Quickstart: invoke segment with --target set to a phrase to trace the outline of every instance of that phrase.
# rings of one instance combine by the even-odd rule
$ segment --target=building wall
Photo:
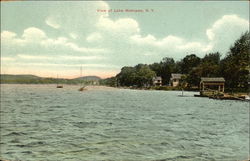
[[[172,82],[172,86],[175,87],[179,85],[179,80],[174,81]]]

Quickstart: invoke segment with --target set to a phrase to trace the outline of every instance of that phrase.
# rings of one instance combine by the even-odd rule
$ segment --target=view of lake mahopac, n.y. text
[[[0,161],[250,161],[250,156],[250,93],[250,44],[249,21],[249,1],[107,1],[5,1],[1,2],[1,66],[0,89],[1,93],[0,114]]]

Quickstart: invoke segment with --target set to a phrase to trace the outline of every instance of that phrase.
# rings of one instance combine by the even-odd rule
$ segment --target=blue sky
[[[130,65],[131,66],[141,63],[149,63],[158,62],[164,57],[172,57],[177,61],[189,54],[193,53],[201,57],[208,53],[219,51],[224,56],[228,52],[229,48],[240,35],[249,29],[249,2],[245,1],[160,1],[153,2],[149,1],[128,1],[120,2],[110,1],[106,2],[102,1],[74,1],[70,2],[62,1],[51,1],[25,2],[1,2],[1,73],[8,74],[34,74],[39,76],[52,77],[56,77],[57,73],[60,77],[69,78],[78,77],[80,72],[80,66],[83,66],[83,71],[84,75],[95,75],[103,77],[115,76],[119,71],[121,67]],[[125,12],[126,9],[133,10],[133,12]],[[106,12],[101,12],[97,10],[106,10]],[[135,10],[143,11],[145,12],[134,12]]]

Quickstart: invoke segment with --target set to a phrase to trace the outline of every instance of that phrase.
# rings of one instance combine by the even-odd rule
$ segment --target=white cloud
[[[145,37],[140,36],[142,35],[134,35],[130,37],[131,42],[141,45],[149,45],[161,48],[167,48],[171,47],[171,48],[176,46],[183,45],[185,43],[183,39],[182,38],[171,35],[168,36],[162,39],[158,39],[156,38],[152,35],[148,35]]]
[[[18,54],[17,57],[22,59],[35,60],[51,60],[55,59],[55,57],[43,56],[38,56],[30,55],[22,54]]]
[[[40,29],[34,27],[30,27],[30,28],[25,29],[21,37],[19,39],[16,35],[16,33],[11,32],[7,31],[3,31],[1,34],[1,43],[10,47],[8,48],[17,48],[21,46],[24,46],[28,48],[30,47],[34,47],[36,43],[41,49],[42,50],[46,49],[50,49],[50,51],[64,50],[70,50],[75,52],[79,52],[89,54],[107,53],[109,51],[106,49],[98,48],[94,48],[82,47],[72,42],[70,42],[68,38],[64,37],[60,37],[56,38],[57,39],[47,37],[46,33]],[[37,50],[39,50],[38,47]]]
[[[212,26],[206,30],[206,33],[209,41],[208,43],[208,47],[206,48],[210,48],[213,51],[218,51],[224,54],[228,51],[231,45],[233,45],[234,41],[238,39],[242,33],[243,33],[248,30],[249,30],[249,21],[240,17],[237,15],[225,15],[222,17],[214,22]]]
[[[56,29],[60,28],[60,25],[57,23],[55,18],[51,17],[47,17],[45,21],[45,22],[47,25]]]
[[[8,31],[2,31],[1,34],[1,47],[4,47],[4,45],[8,46],[17,45],[15,44],[22,45],[25,43],[25,40],[20,39],[16,37],[17,35],[16,33]]]
[[[38,28],[32,27],[29,28],[25,29],[22,36],[24,39],[25,40],[29,42],[38,41],[40,41],[48,37],[46,36],[45,32]]]
[[[1,34],[1,40],[11,39],[15,37],[16,37],[16,33],[8,31],[2,31]]]
[[[144,44],[149,45],[156,45],[156,41],[157,41],[155,37],[151,35],[147,35],[146,37],[142,37],[142,36],[138,34],[136,35],[132,35],[130,38],[132,41],[133,42],[139,45],[146,45]]]
[[[105,59],[101,56],[61,56],[58,58],[62,58],[68,60],[94,60]]]
[[[1,57],[1,59],[0,57],[1,61],[14,61],[16,59],[12,57]]]
[[[91,43],[92,42],[97,42],[102,40],[103,38],[101,34],[96,32],[91,34],[86,38],[87,41]]]
[[[149,34],[143,37],[140,33],[130,36],[130,41],[135,44],[146,47],[152,47],[156,50],[159,50],[178,54],[188,53],[192,52],[202,56],[206,53],[215,51],[219,51],[223,53],[228,52],[230,45],[232,45],[235,40],[239,38],[242,33],[248,30],[249,26],[249,21],[242,18],[236,15],[224,15],[223,17],[214,22],[211,28],[207,28],[206,32],[208,40],[203,42],[197,41],[190,41],[186,39],[172,35],[169,35],[161,39]]]
[[[18,58],[30,60],[56,60],[54,59],[59,60],[69,60],[73,61],[78,60],[100,60],[105,58],[102,56],[67,56],[69,55],[61,56],[43,56],[39,55],[25,54],[18,54],[17,57]],[[2,60],[15,60],[14,58],[10,57],[3,57],[4,59]]]
[[[35,63],[32,62],[28,63],[16,63],[16,65],[27,66],[44,66],[49,67],[47,66],[60,67],[79,67],[83,66],[81,67],[96,68],[119,68],[119,66],[107,64],[73,64],[57,63]]]
[[[139,45],[150,46],[154,47],[156,49],[165,51],[180,52],[184,53],[187,52],[201,52],[208,51],[212,48],[208,48],[206,45],[199,42],[190,42],[181,38],[176,36],[170,35],[162,39],[158,39],[156,38],[152,35],[148,35],[144,37],[143,37],[140,35],[134,35],[130,37],[130,40],[131,42]]]
[[[116,32],[126,34],[134,34],[140,32],[139,23],[138,25],[137,21],[131,18],[121,18],[115,21],[114,21],[108,17],[102,16],[101,16],[98,21],[97,26],[100,30],[103,30],[111,32]]]
[[[229,32],[240,32],[240,33],[245,30],[245,31],[249,29],[249,21],[239,17],[240,16],[234,15],[224,15],[221,19],[217,20],[212,26],[212,27],[206,30],[206,33],[208,37],[208,39],[212,41],[213,40],[217,37],[221,36],[222,33],[225,34],[231,35],[232,33]]]

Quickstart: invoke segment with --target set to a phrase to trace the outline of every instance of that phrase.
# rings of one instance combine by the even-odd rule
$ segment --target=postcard
[[[1,67],[0,160],[5,161],[60,161],[187,161],[245,161],[250,159],[249,148],[249,122],[250,52],[249,14],[249,1],[1,1]]]

